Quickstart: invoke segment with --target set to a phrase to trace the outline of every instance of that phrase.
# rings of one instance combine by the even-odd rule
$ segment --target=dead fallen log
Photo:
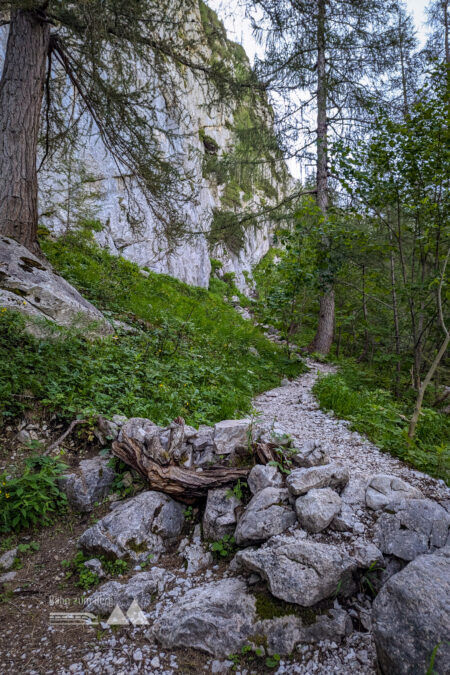
[[[172,457],[169,462],[162,463],[155,458],[156,455],[137,440],[122,434],[121,441],[115,441],[112,445],[113,454],[142,475],[148,482],[152,489],[168,494],[185,503],[193,503],[198,499],[205,496],[210,489],[223,487],[246,478],[255,462],[265,464],[274,459],[273,449],[268,446],[272,444],[254,444],[254,461],[250,466],[238,467],[216,465],[200,471],[183,467],[176,464]]]

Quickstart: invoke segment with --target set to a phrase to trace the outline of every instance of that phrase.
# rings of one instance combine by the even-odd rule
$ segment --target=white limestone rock
[[[384,474],[378,474],[373,476],[366,490],[366,503],[368,507],[374,510],[381,509],[391,502],[406,499],[413,499],[421,498],[422,494],[419,490],[403,480],[395,476]]]
[[[122,503],[118,503],[111,512],[82,534],[78,541],[79,548],[88,553],[102,554],[119,558],[129,557],[137,562],[145,561],[151,553],[155,561],[160,554],[173,546],[180,535],[184,524],[183,506],[164,494],[153,491],[146,491]]]
[[[0,306],[16,310],[28,316],[45,319],[62,326],[86,326],[96,321],[96,332],[107,334],[112,332],[112,328],[101,312],[81,296],[75,288],[52,270],[50,263],[37,257],[26,248],[11,238],[1,235],[0,240]]]
[[[274,487],[266,487],[255,495],[248,504],[240,519],[235,532],[235,538],[238,545],[250,545],[264,541],[275,535],[280,534],[296,523],[296,516],[290,503],[288,490]]]
[[[283,478],[276,466],[257,464],[251,470],[247,479],[248,487],[253,495],[267,487],[281,487],[283,482]]]
[[[330,488],[311,489],[307,494],[297,498],[295,505],[297,515],[300,526],[306,530],[313,533],[319,532],[327,528],[341,510],[342,502],[338,494]]]

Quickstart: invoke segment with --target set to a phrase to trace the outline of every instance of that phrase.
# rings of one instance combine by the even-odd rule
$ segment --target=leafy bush
[[[443,415],[433,410],[424,408],[418,425],[416,438],[412,441],[407,435],[409,410],[401,403],[394,400],[390,392],[379,388],[371,389],[365,384],[358,384],[354,370],[344,368],[342,373],[329,375],[318,380],[313,391],[317,395],[321,408],[334,411],[337,416],[352,421],[352,429],[364,434],[381,449],[389,452],[421,470],[449,482],[450,478],[450,426]]]
[[[59,461],[48,457],[34,456],[26,460],[25,469],[22,475],[17,477],[8,476],[6,472],[0,475],[0,533],[16,532],[37,525],[45,525],[51,522],[49,515],[66,507],[67,502],[65,494],[60,491],[57,485],[57,479],[67,467]]]
[[[190,287],[167,276],[150,273],[147,279],[137,266],[98,247],[82,231],[53,242],[43,241],[43,248],[55,268],[108,316],[124,321],[136,329],[135,334],[118,329],[116,335],[104,338],[88,339],[84,332],[54,327],[50,337],[38,339],[25,332],[23,317],[11,311],[0,312],[0,412],[4,419],[17,416],[32,402],[37,402],[67,419],[98,414],[148,417],[159,424],[165,424],[181,414],[189,424],[207,424],[248,413],[253,395],[278,384],[282,376],[302,372],[302,364],[288,362],[279,347],[268,341],[260,331],[239,316],[219,295],[200,288]],[[261,356],[256,356],[249,350],[252,345]]]
[[[225,535],[221,540],[214,542],[210,543],[210,549],[214,557],[218,559],[224,559],[229,558],[233,556],[236,550],[236,544],[235,539],[233,535]]]
[[[86,556],[83,552],[79,551],[72,560],[64,560],[61,564],[66,571],[66,579],[76,577],[76,586],[85,590],[97,585],[100,581],[100,577],[94,572],[86,567],[84,563],[92,558]],[[124,574],[128,569],[129,565],[127,561],[120,559],[108,559],[103,556],[96,556],[101,563],[103,570],[107,575],[112,577]]]

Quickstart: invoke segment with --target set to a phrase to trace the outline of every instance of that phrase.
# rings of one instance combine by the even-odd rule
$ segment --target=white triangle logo
[[[118,605],[117,604],[108,619],[106,624],[119,626],[128,625],[128,620]]]
[[[126,615],[130,623],[134,626],[139,626],[148,625],[149,623],[145,615],[139,605],[136,599],[134,599],[127,612]]]

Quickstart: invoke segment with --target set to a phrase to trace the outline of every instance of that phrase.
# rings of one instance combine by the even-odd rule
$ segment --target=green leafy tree
[[[293,156],[309,156],[316,169],[316,201],[325,221],[328,216],[330,197],[329,164],[329,141],[337,135],[347,137],[362,125],[367,123],[366,104],[381,94],[383,74],[389,73],[392,67],[392,47],[396,41],[398,2],[387,3],[376,0],[350,0],[344,3],[337,0],[295,0],[249,0],[249,13],[252,17],[254,8],[259,10],[260,19],[253,21],[256,34],[266,43],[266,60],[257,64],[257,73],[277,94],[285,97],[286,107],[283,117],[283,133],[294,145]],[[328,354],[333,340],[335,305],[334,281],[330,273],[334,265],[330,254],[328,269],[322,264],[321,298],[317,332],[310,346],[311,350]],[[331,254],[330,243],[325,236],[322,242],[323,249]],[[304,139],[304,145],[299,148],[299,139]]]
[[[414,435],[425,391],[444,355],[449,342],[448,319],[448,270],[450,227],[448,216],[450,209],[448,149],[450,145],[447,118],[446,87],[446,71],[444,65],[431,76],[428,84],[417,92],[416,102],[412,105],[407,117],[400,122],[383,115],[378,120],[370,139],[347,149],[341,148],[339,160],[341,177],[355,200],[355,208],[364,209],[374,228],[381,236],[380,254],[395,261],[395,267],[391,265],[392,325],[395,331],[396,351],[400,362],[403,353],[412,368],[414,386],[417,390],[417,400],[409,431],[410,437]],[[398,275],[392,275],[393,269],[398,270]],[[401,324],[405,326],[402,339]]]

